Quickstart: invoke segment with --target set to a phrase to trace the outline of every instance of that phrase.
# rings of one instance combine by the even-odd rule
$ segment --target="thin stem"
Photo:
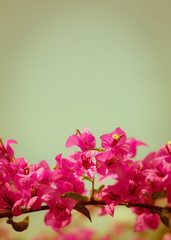
[[[90,200],[93,201],[94,199],[94,184],[95,176],[92,181],[92,194]]]
[[[99,148],[91,148],[88,150],[95,150],[101,152],[107,151],[105,150],[107,149]]]

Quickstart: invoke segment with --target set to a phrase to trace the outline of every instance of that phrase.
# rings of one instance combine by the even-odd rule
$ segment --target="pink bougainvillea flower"
[[[120,128],[116,128],[113,132],[109,134],[105,134],[100,137],[101,141],[102,141],[101,146],[106,149],[109,148],[113,147],[117,145],[118,146],[124,144],[126,141],[126,136],[125,132],[121,129]]]
[[[24,169],[24,173],[22,174],[17,173],[15,176],[14,181],[15,186],[17,190],[18,190],[22,193],[25,206],[31,207],[34,209],[40,209],[43,202],[42,196],[48,192],[51,184],[52,178],[50,169],[46,161],[44,160],[37,164],[33,164],[28,167]],[[42,193],[42,189],[46,189],[45,193]]]
[[[107,205],[105,205],[105,211],[110,215],[113,217],[114,215],[114,210],[115,206],[116,206],[120,203],[121,199],[120,194],[120,187],[119,185],[115,185],[113,186],[108,186],[103,189],[100,194],[102,199],[103,200],[105,201]]]
[[[30,208],[37,210],[35,209],[40,209],[42,204],[42,203],[46,203],[50,201],[52,201],[52,197],[54,193],[54,189],[52,187],[45,184],[41,184],[37,186],[36,187],[32,186],[31,197],[27,204],[25,205],[28,207],[32,207]]]
[[[114,148],[116,149],[108,149],[105,151],[100,153],[95,157],[98,163],[98,165],[97,172],[102,175],[114,174],[121,177],[124,173],[124,168],[122,162],[124,158],[124,152],[123,150],[119,148]]]
[[[135,232],[141,232],[147,229],[148,228],[153,229],[153,230],[157,229],[160,223],[160,218],[158,214],[156,213],[152,214],[154,213],[143,213],[139,215],[138,215],[136,219],[136,223],[134,229]]]
[[[73,135],[68,138],[66,143],[66,147],[69,147],[76,146],[80,147],[83,152],[88,150],[92,148],[95,148],[96,144],[96,142],[95,138],[92,134],[92,133],[89,132],[89,128],[88,127],[84,127],[83,129],[83,133],[81,134],[79,130],[77,130],[76,134]]]
[[[159,151],[157,152],[155,157],[157,158],[155,159],[164,159],[166,162],[171,163],[171,141],[169,141],[168,144],[167,144],[164,146],[160,147]]]
[[[40,209],[43,202],[47,202],[47,199],[52,199],[51,196],[53,194],[54,190],[49,184],[45,184],[41,183],[41,185],[37,179],[37,176],[36,172],[32,172],[27,175],[21,174],[16,174],[16,176],[14,180],[15,187],[20,191],[22,195],[23,203],[26,207],[30,207],[35,210],[38,209]]]
[[[145,182],[147,183],[146,189],[148,190],[150,195],[154,192],[160,192],[167,188],[166,187],[168,182],[169,172],[170,167],[166,162],[166,161],[162,159],[158,159],[152,163],[152,166],[154,166],[150,169],[145,169],[144,172],[146,174],[146,178]]]
[[[54,210],[47,211],[49,212],[45,215],[45,219],[44,220],[46,225],[51,226],[55,231],[59,231],[61,227],[65,227],[67,225],[71,222],[71,215],[70,211],[61,205],[57,204],[55,212]]]
[[[1,137],[0,140],[0,159],[1,159],[5,158],[9,160],[7,161],[11,161],[11,158],[15,157],[14,156],[14,152],[12,148],[11,149],[10,144],[14,143],[17,144],[17,141],[13,140],[7,140],[5,144],[5,146],[3,143]]]
[[[21,193],[17,191],[14,191],[11,187],[9,183],[4,183],[0,188],[0,210],[2,210],[7,207],[11,209],[14,216],[17,216],[21,214],[20,206],[22,206],[24,202],[22,197],[23,197]]]
[[[24,171],[24,169],[28,168],[28,165],[27,160],[25,160],[22,156],[21,158],[17,158],[13,160],[15,161],[9,162],[7,169],[8,173],[10,174],[10,178],[13,183],[15,176],[17,173],[20,174],[24,174],[25,169]]]
[[[56,186],[58,190],[59,194],[60,195],[66,192],[76,192],[80,194],[85,194],[86,192],[84,183],[81,179],[81,177],[75,177],[74,173],[72,177],[70,176],[72,175],[64,175],[60,173],[60,169],[55,169],[53,173],[52,174],[53,182],[54,186]]]
[[[98,212],[98,216],[103,216],[107,214],[106,209],[104,207],[100,207]]]
[[[155,155],[156,157],[156,152],[152,152],[148,154],[142,161],[144,169],[151,169],[154,161]]]
[[[135,157],[136,156],[137,148],[137,147],[142,146],[147,146],[147,144],[141,141],[137,140],[133,138],[131,138],[126,141],[126,142],[130,147],[130,151],[128,153],[128,157],[131,158]]]
[[[125,165],[124,175],[120,178],[118,178],[118,182],[113,185],[109,185],[102,189],[102,190],[100,194],[102,198],[106,203],[105,210],[106,208],[107,213],[113,216],[114,212],[114,207],[120,203],[121,202],[126,202],[124,203],[130,202],[135,203],[138,201],[140,196],[141,196],[142,192],[146,185],[145,182],[145,176],[138,167],[139,166],[134,165],[130,167],[129,167]]]
[[[79,130],[67,139],[66,147],[77,146],[82,150],[70,154],[64,159],[61,153],[55,157],[56,164],[52,172],[48,164],[44,159],[38,164],[28,165],[27,161],[23,158],[19,158],[15,159],[13,150],[10,145],[17,142],[13,140],[8,140],[4,145],[0,138],[0,210],[7,208],[11,209],[13,216],[21,215],[21,210],[28,207],[34,210],[40,209],[43,203],[47,204],[46,208],[50,207],[45,219],[45,223],[57,231],[62,227],[66,226],[71,220],[71,211],[78,202],[71,198],[64,198],[71,195],[60,195],[70,192],[79,199],[83,199],[79,195],[83,196],[86,192],[83,180],[90,180],[93,184],[90,192],[91,198],[82,204],[91,204],[94,200],[93,204],[101,204],[106,207],[100,209],[99,215],[109,214],[113,217],[115,206],[120,204],[128,206],[135,206],[130,208],[137,216],[137,221],[135,227],[135,232],[141,232],[148,228],[155,229],[159,226],[159,212],[152,211],[156,203],[156,199],[161,198],[166,195],[168,201],[166,206],[171,207],[171,142],[160,148],[158,152],[152,152],[143,160],[134,162],[132,158],[136,156],[137,146],[146,146],[146,144],[133,138],[127,139],[125,133],[122,129],[117,128],[111,133],[100,136],[102,148],[96,148],[96,141],[94,136],[89,132],[89,128],[85,127],[82,134]],[[94,176],[98,173],[100,181],[110,178],[114,181],[113,185],[101,186],[97,189],[94,185]],[[138,208],[139,204],[144,204],[152,206],[150,210],[144,205]],[[92,237],[86,233],[86,240]],[[81,240],[83,239],[83,231],[81,235]],[[86,201],[87,197],[82,200]],[[107,235],[104,239],[108,239]],[[75,237],[72,238],[78,237],[78,233]]]
[[[70,223],[71,219],[71,211],[76,204],[77,202],[76,200],[69,198],[65,199],[63,198],[59,198],[58,193],[56,190],[56,194],[54,190],[53,198],[48,202],[46,203],[48,204],[50,209],[47,213],[44,220],[46,225],[50,226],[56,231],[60,231],[58,230],[62,227],[64,227]]]
[[[28,174],[35,173],[36,175],[36,180],[40,183],[49,185],[50,183],[51,185],[51,170],[46,160],[42,160],[39,164],[33,164],[29,166],[28,170]]]
[[[27,207],[30,201],[31,199],[31,202],[37,200],[38,182],[36,180],[36,173],[33,173],[28,175],[20,174],[16,174],[14,181],[15,187],[22,193],[24,202]],[[39,202],[37,206],[33,209],[39,209],[41,207],[41,203],[43,202]]]
[[[0,184],[3,184],[5,182],[12,183],[14,180],[16,174],[19,173],[23,174],[24,172],[24,168],[28,167],[27,166],[27,161],[22,158],[19,158],[15,159],[11,160],[13,161],[9,161],[6,159],[0,159]]]
[[[7,159],[1,159],[0,162],[0,184],[2,184],[6,182],[10,182],[10,177],[11,179],[10,174],[8,170],[8,166],[9,164],[7,160]]]
[[[53,175],[52,173],[53,177],[53,180],[56,179],[60,178],[61,176],[61,175],[66,177],[69,178],[75,178],[74,172],[70,169],[70,161],[69,163],[68,159],[64,158],[62,158],[62,154],[60,154],[55,157],[56,163],[55,167],[54,168]],[[59,177],[58,176],[59,174]]]
[[[93,163],[92,159],[97,153],[97,151],[93,151],[93,155],[90,150],[83,153],[78,151],[72,153],[67,156],[68,164],[68,168],[75,172],[77,176],[82,176],[84,172],[85,173],[91,178],[95,178],[94,177],[97,171],[96,169],[96,165]]]

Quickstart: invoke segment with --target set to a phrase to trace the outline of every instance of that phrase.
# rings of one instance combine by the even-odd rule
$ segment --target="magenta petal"
[[[9,204],[5,201],[2,199],[0,199],[0,210],[2,210],[7,207],[8,207]]]
[[[160,223],[160,218],[158,214],[156,213],[152,214],[151,212],[150,214],[146,214],[144,218],[146,224],[148,228],[150,228],[154,230],[157,229]]]
[[[29,207],[30,207],[35,210],[38,209],[42,208],[41,207],[41,204],[42,202],[39,196],[34,196],[36,197],[32,197],[29,201],[27,205]]]
[[[73,135],[68,138],[65,146],[67,147],[78,146],[79,144],[78,140],[78,136],[75,134]]]
[[[22,212],[21,211],[20,207],[24,205],[24,203],[23,199],[19,199],[21,200],[16,201],[12,209],[12,213],[14,216],[18,216],[21,215]]]
[[[142,214],[137,216],[136,221],[136,223],[134,229],[135,232],[141,232],[145,230],[146,228],[147,230],[147,227],[144,221],[144,219],[145,213]]]
[[[65,217],[64,215],[62,216],[61,217],[56,215],[50,210],[45,216],[45,219],[44,220],[46,225],[50,226],[56,231],[60,231],[58,230],[62,227],[64,227],[70,223],[71,219],[71,215],[66,213]]]
[[[110,204],[105,206],[105,209],[107,213],[113,217],[114,215],[114,210],[115,204],[113,203]]]
[[[91,165],[93,166],[90,166],[88,170],[85,170],[85,172],[92,180],[94,178],[97,172],[96,167],[96,165]]]

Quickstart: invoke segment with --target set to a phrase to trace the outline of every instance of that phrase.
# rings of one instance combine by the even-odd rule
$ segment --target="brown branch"
[[[49,206],[47,205],[43,206],[42,205],[40,209],[33,210],[35,209],[28,208],[22,209],[22,214],[36,212],[40,211],[49,210]],[[13,215],[12,212],[10,208],[7,208],[0,211],[0,218],[4,218],[6,217],[10,218],[14,216]]]
[[[170,214],[171,212],[171,207],[164,207],[151,205],[147,204],[139,203],[127,203],[121,202],[118,204],[123,206],[130,207],[135,207],[149,209],[153,210],[157,212],[158,211],[162,211],[160,210],[165,209],[169,211]],[[104,206],[107,204],[102,200],[90,200],[86,201],[82,201],[80,202],[84,205],[94,205],[100,207],[100,206]],[[49,210],[49,206],[48,205],[44,205],[39,209],[34,210],[30,208],[28,208],[22,209],[22,214],[36,212],[47,210]],[[0,218],[4,218],[6,217],[10,218],[13,217],[12,212],[10,208],[7,208],[0,211]]]

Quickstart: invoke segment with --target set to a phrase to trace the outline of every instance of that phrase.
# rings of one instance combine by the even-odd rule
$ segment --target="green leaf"
[[[99,188],[94,190],[95,195],[96,194],[100,193],[105,186],[106,185],[101,185]]]
[[[169,227],[169,223],[170,215],[169,211],[166,209],[162,209],[159,214],[160,215],[160,219],[163,224],[168,227]]]
[[[74,192],[68,192],[63,194],[59,197],[62,198],[70,198],[74,199],[78,201],[86,201],[87,199],[87,197],[81,195],[81,194]]]
[[[153,201],[157,200],[157,199],[166,197],[166,190],[164,190],[160,192],[156,192],[152,193],[151,198]]]
[[[21,232],[27,229],[29,224],[29,216],[26,216],[23,221],[17,222],[13,221],[11,218],[7,220],[7,222],[8,224],[12,225],[13,229],[16,231]]]
[[[75,210],[79,212],[85,216],[92,222],[89,210],[81,203],[79,201],[74,207]]]

